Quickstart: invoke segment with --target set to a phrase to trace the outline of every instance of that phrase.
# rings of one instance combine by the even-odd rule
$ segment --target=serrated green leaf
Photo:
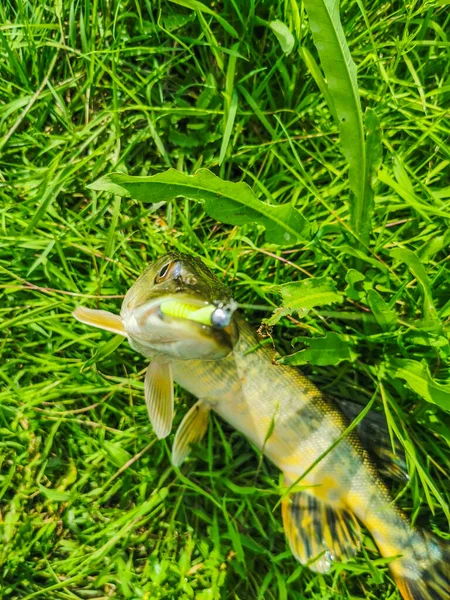
[[[392,359],[386,366],[388,373],[395,378],[400,378],[406,381],[410,388],[428,402],[435,404],[450,412],[450,384],[441,384],[437,382],[432,378],[426,365],[417,361],[406,359]]]
[[[270,27],[274,33],[280,45],[283,52],[288,56],[290,55],[294,47],[295,43],[294,37],[289,29],[282,21],[278,20],[274,20],[269,23]]]
[[[275,287],[276,291],[281,294],[283,302],[283,307],[288,308],[300,314],[305,312],[314,307],[321,306],[343,301],[343,296],[337,290],[333,281],[327,277],[321,277],[319,278],[313,278],[298,282],[292,282]]]
[[[354,362],[358,355],[353,349],[354,345],[349,336],[339,335],[334,332],[329,332],[323,337],[318,338],[300,337],[295,338],[294,343],[300,342],[310,347],[281,358],[277,362],[281,364],[294,365],[312,364],[317,365],[336,365],[343,361],[347,361]]]
[[[374,290],[369,290],[367,294],[367,300],[370,308],[379,326],[385,331],[389,330],[391,326],[397,323],[398,319],[397,314],[388,305],[379,293]]]
[[[284,317],[291,315],[294,311],[286,308],[280,307],[276,309],[275,309],[272,315],[268,318],[263,319],[263,321],[267,326],[271,327],[275,325]]]
[[[282,307],[275,310],[273,315],[264,322],[270,326],[274,325],[283,317],[295,313],[303,317],[311,308],[330,304],[343,301],[343,296],[337,290],[332,280],[327,277],[320,277],[297,282],[293,282],[277,286],[272,286],[267,289],[273,293],[281,294],[282,300]]]
[[[182,173],[174,169],[170,169],[160,174],[144,177],[129,176],[122,173],[113,173],[98,180],[89,186],[92,189],[109,192],[121,196],[128,196],[141,201],[153,203],[172,200],[179,196],[202,202],[206,213],[216,220],[232,225],[259,224],[266,228],[266,242],[282,245],[291,245],[310,238],[310,225],[297,209],[288,204],[278,206],[266,204],[258,199],[245,182],[235,183],[222,180],[207,169],[201,169],[193,176]]]

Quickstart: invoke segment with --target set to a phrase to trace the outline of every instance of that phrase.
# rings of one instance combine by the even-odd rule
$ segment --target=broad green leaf
[[[238,38],[239,36],[236,30],[224,19],[210,8],[197,0],[169,0],[173,3],[199,12],[207,14],[215,18],[230,35],[235,38]]]
[[[300,342],[310,347],[281,358],[277,362],[281,364],[296,365],[310,364],[319,365],[336,365],[343,361],[347,361],[354,362],[358,355],[353,349],[353,344],[349,336],[341,335],[333,332],[329,332],[323,337],[318,338],[300,337],[295,338],[294,343]]]
[[[92,189],[105,191],[122,196],[130,196],[135,199],[153,203],[172,200],[179,196],[202,202],[206,213],[214,219],[232,225],[259,224],[265,227],[267,242],[282,245],[291,245],[310,238],[310,225],[297,209],[288,204],[278,206],[267,204],[257,199],[250,187],[245,182],[235,183],[222,180],[206,169],[201,169],[193,176],[182,173],[174,169],[170,169],[157,175],[143,177],[129,176],[122,173],[113,173],[98,180],[89,186]]]
[[[365,276],[356,269],[349,269],[345,276],[345,279],[348,284],[345,289],[346,295],[351,299],[355,301],[360,301],[365,294],[365,290],[360,290],[356,288],[356,284],[360,283],[360,282],[365,280]]]
[[[332,280],[326,277],[313,278],[298,282],[293,282],[277,286],[272,286],[269,290],[282,296],[282,308],[277,310],[266,322],[269,325],[275,325],[282,317],[295,312],[300,316],[304,316],[311,308],[330,304],[343,301],[343,296],[337,290]]]
[[[417,361],[406,359],[393,359],[385,366],[391,376],[405,380],[411,389],[413,390],[424,399],[429,402],[435,404],[444,409],[450,411],[450,384],[441,384],[433,380],[426,365]]]
[[[281,307],[278,307],[269,318],[263,319],[263,323],[270,327],[275,325],[284,317],[291,315],[294,311],[290,309]]]
[[[372,289],[368,291],[367,298],[369,306],[379,326],[385,331],[389,330],[391,326],[397,323],[398,319],[397,314],[388,305],[379,293]]]
[[[279,20],[274,20],[269,23],[270,28],[271,28],[277,38],[283,52],[288,56],[290,55],[292,51],[295,44],[295,40],[294,37],[287,26],[283,22]]]
[[[303,0],[307,12],[314,41],[327,82],[338,119],[342,151],[349,164],[349,184],[354,196],[351,207],[351,220],[353,228],[358,237],[362,238],[367,229],[366,225],[363,220],[367,211],[365,205],[366,185],[365,146],[362,112],[357,82],[357,73],[356,66],[353,62],[341,23],[338,0]]]
[[[417,256],[413,251],[403,248],[396,248],[389,253],[396,260],[402,261],[406,264],[413,275],[417,280],[422,289],[423,295],[423,317],[427,326],[437,326],[440,322],[433,301],[431,287],[428,277],[424,268]]]

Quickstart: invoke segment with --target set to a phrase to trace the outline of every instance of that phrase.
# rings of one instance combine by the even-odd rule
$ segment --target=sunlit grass
[[[297,336],[323,336],[330,332],[350,335],[359,359],[334,366],[301,367],[323,390],[365,405],[377,390],[376,409],[386,413],[392,434],[405,446],[411,479],[407,485],[392,484],[393,496],[418,525],[442,534],[448,533],[449,416],[412,392],[403,380],[380,384],[380,360],[395,356],[425,359],[434,378],[448,383],[447,344],[416,325],[422,314],[422,290],[407,268],[388,254],[395,246],[415,250],[426,270],[437,310],[447,329],[450,313],[447,259],[449,197],[449,13],[443,2],[371,2],[362,14],[357,1],[342,2],[344,28],[356,64],[362,104],[376,109],[383,131],[384,163],[377,188],[370,250],[355,254],[349,223],[347,166],[340,152],[336,128],[325,101],[297,50],[286,58],[266,21],[278,18],[293,29],[290,3],[226,1],[212,8],[239,33],[239,43],[216,19],[169,2],[30,2],[1,3],[0,206],[0,379],[0,597],[10,600],[38,598],[213,599],[400,598],[385,565],[368,535],[357,559],[337,567],[330,576],[317,575],[295,562],[285,543],[279,509],[279,475],[238,432],[214,417],[206,439],[179,472],[170,466],[170,442],[157,441],[149,424],[143,398],[143,360],[124,343],[110,353],[111,335],[79,325],[69,315],[78,303],[117,311],[126,290],[150,260],[172,248],[194,253],[229,284],[238,302],[277,306],[278,298],[266,286],[314,276],[329,276],[346,299],[344,304],[281,321],[271,334],[280,353],[292,353],[290,340]],[[185,200],[162,208],[87,190],[93,180],[113,170],[138,175],[159,173],[170,165],[191,174],[203,165],[227,180],[246,181],[263,201],[292,202],[317,229],[311,244],[282,249],[264,244],[263,231],[255,227],[234,228],[211,221],[198,205]],[[384,333],[374,324],[363,293],[373,287],[400,315],[399,323]],[[234,94],[237,100],[236,114],[223,164],[219,160]],[[317,58],[303,10],[300,6],[302,44]],[[176,426],[193,400],[178,389]],[[348,271],[357,265],[366,277],[349,291]],[[245,314],[256,327],[267,314],[246,309]]]

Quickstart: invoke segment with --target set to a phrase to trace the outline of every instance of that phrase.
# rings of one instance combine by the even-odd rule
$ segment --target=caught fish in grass
[[[177,383],[199,399],[184,417],[176,433],[172,451],[172,463],[179,467],[189,452],[191,443],[199,443],[207,430],[209,412],[213,410],[255,444],[283,472],[285,488],[293,487],[282,499],[282,517],[287,540],[294,556],[315,572],[327,573],[335,561],[344,561],[356,554],[360,545],[360,522],[369,530],[381,554],[390,558],[389,566],[404,600],[450,600],[450,546],[437,539],[412,527],[407,518],[393,503],[387,487],[357,431],[352,429],[346,436],[348,407],[341,410],[294,367],[274,364],[274,350],[261,344],[256,334],[239,313],[228,289],[198,259],[173,252],[150,265],[125,295],[120,315],[78,307],[72,315],[81,322],[126,336],[132,348],[151,360],[145,376],[145,397],[150,419],[158,437],[162,438],[170,434],[174,411],[173,382]],[[301,477],[302,492],[294,487]],[[397,463],[392,473],[401,470]]]

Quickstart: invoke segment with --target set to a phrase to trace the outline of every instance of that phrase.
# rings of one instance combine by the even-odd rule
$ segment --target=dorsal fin
[[[282,501],[282,513],[284,529],[292,552],[301,564],[307,564],[310,569],[316,572],[325,573],[329,571],[334,560],[342,561],[353,556],[359,548],[360,542],[360,528],[354,514],[345,509],[335,508],[307,492],[303,491],[292,493]]]

